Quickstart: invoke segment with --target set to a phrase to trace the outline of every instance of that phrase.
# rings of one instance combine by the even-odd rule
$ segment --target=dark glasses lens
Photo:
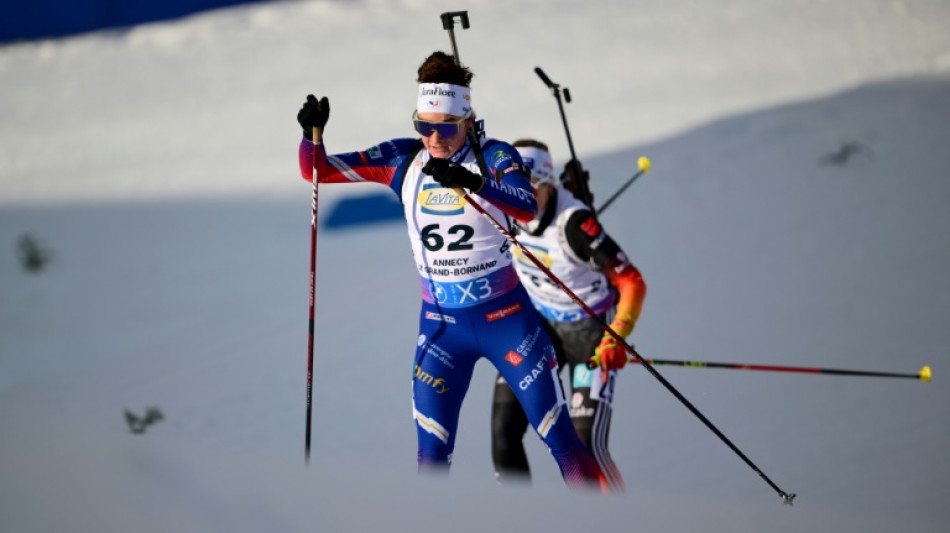
[[[421,135],[426,137],[430,136],[433,132],[438,132],[441,137],[451,137],[456,135],[460,132],[465,119],[463,118],[453,122],[432,122],[419,119],[414,113],[413,120],[414,129]]]

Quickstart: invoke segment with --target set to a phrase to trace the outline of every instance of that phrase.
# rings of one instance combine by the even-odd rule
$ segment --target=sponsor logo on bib
[[[438,184],[425,184],[417,199],[422,212],[427,214],[438,215],[457,215],[463,213],[466,202],[464,198],[460,196],[452,189],[444,188]]]

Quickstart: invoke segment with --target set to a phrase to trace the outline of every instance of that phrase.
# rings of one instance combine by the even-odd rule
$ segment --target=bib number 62
[[[450,236],[458,235],[458,237],[447,245],[446,251],[456,251],[469,250],[475,247],[468,241],[474,236],[474,230],[471,226],[465,225],[452,225],[447,232]],[[446,239],[439,232],[440,224],[431,224],[422,228],[420,234],[424,247],[430,251],[437,251],[442,249],[445,245]]]

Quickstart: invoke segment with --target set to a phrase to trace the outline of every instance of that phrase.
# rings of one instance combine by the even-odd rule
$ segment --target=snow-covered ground
[[[940,1],[642,1],[601,6],[556,0],[447,5],[433,0],[278,1],[216,11],[177,21],[0,48],[0,529],[7,531],[406,531],[433,527],[452,531],[529,530],[760,531],[944,531],[949,522],[950,393],[943,377],[950,359],[950,179],[950,4]],[[539,65],[574,97],[566,109],[576,151],[591,170],[595,196],[602,202],[631,175],[637,156],[648,155],[654,166],[603,215],[604,223],[642,270],[651,290],[633,341],[646,357],[824,367],[912,373],[930,364],[934,381],[661,367],[657,368],[782,489],[799,495],[792,508],[647,373],[633,366],[622,374],[611,444],[629,493],[606,498],[568,492],[535,436],[527,439],[536,481],[530,489],[496,486],[491,472],[488,433],[492,368],[480,366],[465,403],[453,470],[448,479],[418,478],[408,381],[419,297],[404,227],[394,223],[319,232],[313,449],[310,467],[303,463],[310,189],[297,175],[295,114],[307,92],[329,95],[333,108],[326,141],[331,152],[356,149],[408,134],[417,66],[432,49],[450,49],[437,14],[467,8],[472,28],[455,28],[461,59],[474,69],[473,101],[493,137],[546,139],[561,164],[569,154],[555,100],[532,70]],[[46,271],[31,275],[18,266],[16,242],[27,233],[55,254]],[[156,406],[165,417],[143,435],[131,434],[122,414]],[[374,188],[326,186],[319,191],[324,216],[344,195],[377,192]]]

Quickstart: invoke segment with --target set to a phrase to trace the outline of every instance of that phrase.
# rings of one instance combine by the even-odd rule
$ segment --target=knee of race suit
[[[447,429],[435,420],[424,415],[417,410],[413,410],[417,428],[418,444],[417,459],[420,470],[435,470],[448,467],[451,463],[454,447],[454,435],[451,435]]]

